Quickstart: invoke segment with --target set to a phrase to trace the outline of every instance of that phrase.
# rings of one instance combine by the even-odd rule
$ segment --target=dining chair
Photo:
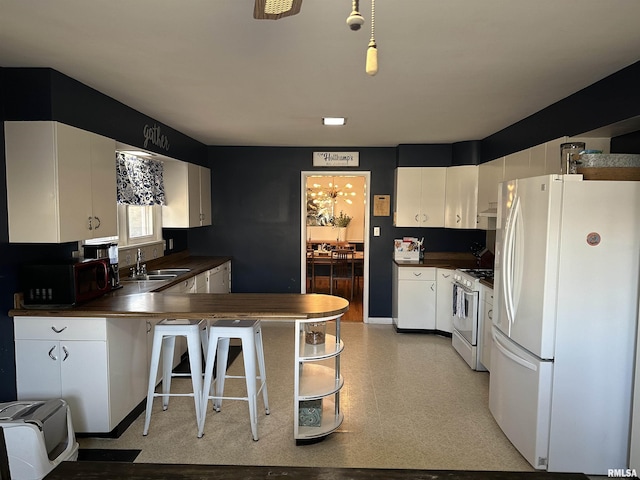
[[[313,246],[311,243],[307,243],[306,260],[306,277],[310,284],[308,291],[315,293],[315,266]]]
[[[337,288],[337,281],[344,280],[350,281],[351,285],[350,292],[350,297],[353,301],[355,270],[354,251],[350,249],[336,249],[331,252],[330,279],[330,294],[333,295],[334,283]]]

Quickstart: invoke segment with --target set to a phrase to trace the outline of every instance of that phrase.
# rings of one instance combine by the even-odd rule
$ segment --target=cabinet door
[[[435,329],[436,301],[435,281],[430,280],[426,281],[418,280],[399,280],[398,289],[398,320],[397,327],[401,329],[422,329],[431,330]]]
[[[443,269],[437,268],[437,283],[436,287],[437,291],[436,310],[436,329],[443,332],[452,333],[452,316],[453,288],[452,284],[453,274],[453,270],[447,269]]]
[[[495,217],[498,213],[493,213],[494,217],[490,217],[487,211],[491,209],[497,209],[499,183],[503,181],[504,173],[504,157],[492,161],[481,164],[478,168],[478,228],[488,230],[490,229],[495,230],[496,226]]]
[[[420,218],[420,208],[422,184],[421,171],[421,167],[402,167],[396,169],[395,214],[395,226],[402,227],[418,226]]]
[[[446,177],[445,227],[450,228],[473,229],[477,227],[477,209],[478,187],[478,166],[456,166],[458,167],[448,167]]]
[[[199,167],[200,189],[200,220],[199,225],[204,226],[212,225],[211,182],[211,172],[209,168],[203,167]]]
[[[188,173],[188,184],[187,188],[188,204],[188,227],[201,226],[200,185],[200,166],[191,163],[187,163]]]
[[[530,176],[530,151],[529,149],[508,155],[505,158],[505,172],[504,179],[505,181],[522,178],[526,178]]]
[[[91,233],[94,238],[117,235],[117,195],[115,158],[115,141],[111,139],[95,134],[89,133],[90,137],[91,159],[91,175],[92,179],[91,186],[92,210],[93,221]]]
[[[229,262],[226,263],[209,271],[209,288],[210,293],[230,293],[229,280]]]
[[[90,135],[82,130],[59,123],[54,123],[56,133],[55,138],[57,142],[57,171],[59,212],[59,242],[76,241],[93,237],[91,226],[93,221],[92,200],[91,150]]]
[[[111,430],[110,417],[109,387],[106,342],[96,341],[60,341],[62,359],[60,372],[62,397],[66,399],[70,406],[73,416],[74,429],[79,432],[107,432]]]
[[[421,190],[419,220],[419,226],[424,227],[443,227],[445,218],[446,175],[447,167],[429,167],[421,169]]]
[[[16,340],[15,345],[17,400],[30,400],[46,398],[61,398],[61,379],[60,375],[61,351],[59,342],[46,340]]]
[[[210,271],[209,271],[198,274],[195,279],[195,289],[196,293],[210,293]]]
[[[431,330],[435,329],[436,313],[436,269],[431,267],[399,267],[394,262],[393,269],[393,275],[392,308],[393,320],[398,329],[416,329]]]

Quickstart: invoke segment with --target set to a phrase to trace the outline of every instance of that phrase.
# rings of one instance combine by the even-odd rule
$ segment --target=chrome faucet
[[[136,263],[135,267],[131,267],[130,272],[131,270],[131,277],[138,277],[146,274],[146,264],[141,263],[143,258],[142,250],[138,247],[136,257]]]

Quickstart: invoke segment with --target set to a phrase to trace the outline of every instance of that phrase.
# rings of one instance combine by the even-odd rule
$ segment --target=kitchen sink
[[[145,275],[140,275],[136,277],[127,277],[120,280],[125,282],[140,281],[160,281],[171,280],[175,278],[178,274],[177,273],[167,274],[149,273]]]
[[[148,271],[148,275],[171,275],[175,276],[190,272],[190,269],[186,268],[167,268],[163,269],[159,269],[153,270]]]

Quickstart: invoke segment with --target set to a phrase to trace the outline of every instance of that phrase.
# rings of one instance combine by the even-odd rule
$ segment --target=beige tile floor
[[[338,430],[319,443],[297,446],[293,438],[293,357],[294,329],[292,323],[262,322],[271,414],[266,417],[260,401],[259,416],[259,441],[252,441],[246,401],[225,401],[221,413],[208,411],[204,438],[197,439],[193,400],[186,397],[171,398],[169,410],[162,412],[159,398],[155,402],[148,437],[142,437],[143,413],[119,439],[79,439],[82,448],[142,449],[135,462],[258,465],[323,466],[347,467],[530,471],[531,467],[510,443],[493,419],[488,409],[489,374],[471,370],[452,348],[450,338],[420,334],[397,334],[391,326],[342,322],[342,334],[345,344],[341,364],[345,384],[341,397],[345,420]],[[228,380],[225,393],[242,392],[242,380]],[[174,379],[175,391],[190,389],[190,380]],[[241,373],[243,364],[240,356],[230,368],[230,373]]]

